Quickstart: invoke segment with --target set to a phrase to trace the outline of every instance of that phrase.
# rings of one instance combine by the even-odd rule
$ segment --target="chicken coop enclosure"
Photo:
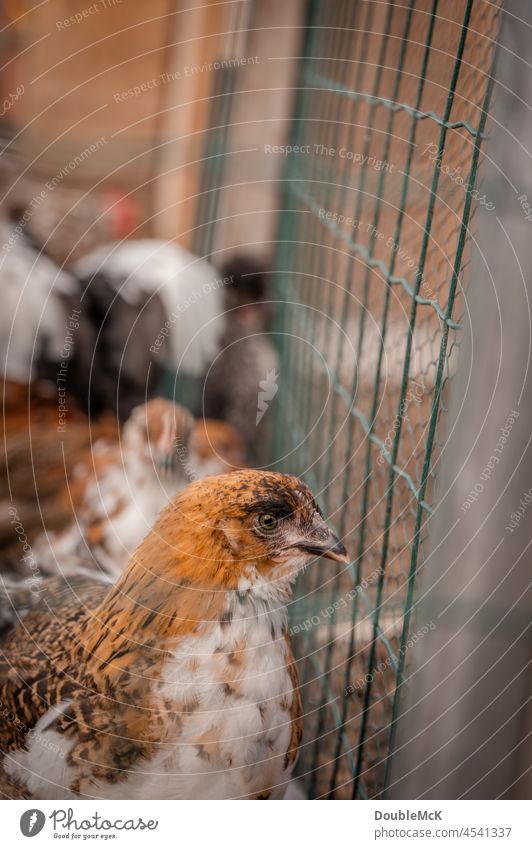
[[[492,91],[500,4],[483,0],[411,0],[400,3],[365,0],[312,1],[308,5],[290,132],[282,151],[286,163],[278,184],[278,226],[271,283],[277,313],[273,336],[278,352],[277,394],[271,399],[272,437],[270,464],[301,476],[311,485],[350,552],[351,564],[339,573],[324,561],[300,578],[291,610],[291,633],[302,681],[305,730],[298,771],[311,798],[373,798],[393,793],[390,776],[403,688],[408,686],[408,652],[436,623],[417,620],[414,603],[428,549],[429,520],[437,502],[437,477],[444,447],[446,396],[460,353],[461,325],[468,319],[463,294],[467,281],[474,206],[488,203],[478,183]],[[237,69],[218,74],[212,97],[211,125],[205,150],[205,176],[198,211],[196,249],[210,254],[225,198],[239,180],[231,159],[232,108],[240,95]]]

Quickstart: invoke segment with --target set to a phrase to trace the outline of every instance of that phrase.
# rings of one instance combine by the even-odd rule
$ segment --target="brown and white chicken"
[[[209,475],[222,473],[246,465],[242,440],[231,426],[221,422],[206,420],[195,421],[187,409],[162,398],[157,398],[133,410],[122,429],[119,442],[97,441],[76,468],[64,497],[69,499],[73,513],[70,525],[61,531],[50,534],[43,533],[34,545],[34,557],[43,575],[103,572],[112,581],[120,574],[136,547],[151,529],[158,514],[171,498],[191,481]]]
[[[294,476],[246,470],[194,482],[168,505],[113,587],[78,579],[73,588],[52,581],[40,609],[30,612],[4,643],[1,700],[6,709],[0,716],[1,767],[11,783],[33,798],[170,799],[282,798],[292,774],[301,738],[302,721],[297,672],[288,637],[286,607],[296,575],[319,555],[345,563],[346,549],[325,522],[308,487]]]

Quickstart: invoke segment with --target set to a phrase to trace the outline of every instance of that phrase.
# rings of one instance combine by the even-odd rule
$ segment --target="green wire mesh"
[[[469,263],[471,217],[481,193],[476,183],[491,94],[500,3],[486,0],[314,0],[310,3],[285,172],[279,182],[280,216],[276,254],[277,321],[273,336],[279,350],[278,393],[272,404],[272,465],[305,478],[347,546],[353,562],[342,570],[328,561],[315,565],[298,581],[289,626],[301,677],[305,716],[299,773],[311,798],[371,798],[393,794],[390,771],[401,714],[401,693],[408,684],[408,651],[436,624],[415,621],[415,587],[427,553],[427,522],[436,506],[435,482],[443,448],[447,388],[459,358],[460,326],[468,320],[462,293]],[[239,95],[237,71],[217,75],[204,157],[195,247],[205,257],[212,253],[222,194],[231,186],[231,102]]]
[[[291,633],[303,683],[306,731],[298,769],[311,797],[370,798],[392,792],[390,772],[409,650],[435,623],[414,622],[414,587],[425,558],[427,527],[434,499],[434,484],[443,445],[442,419],[448,382],[457,360],[463,309],[462,286],[468,262],[471,215],[479,192],[476,181],[491,91],[499,6],[482,0],[406,0],[402,2],[311,2],[289,157],[282,182],[282,213],[278,244],[277,298],[281,303],[277,331],[280,342],[279,388],[273,462],[305,478],[318,494],[323,507],[347,545],[353,563],[341,572],[326,561],[308,571],[299,584],[291,615]]]

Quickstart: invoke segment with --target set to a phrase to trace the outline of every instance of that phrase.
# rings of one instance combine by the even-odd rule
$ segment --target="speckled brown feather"
[[[72,700],[55,723],[55,729],[73,743],[67,761],[78,769],[71,790],[76,794],[91,793],[95,780],[100,786],[123,780],[135,765],[154,756],[164,744],[179,737],[182,718],[195,710],[196,704],[154,694],[153,683],[164,680],[165,665],[179,642],[210,622],[224,624],[226,591],[238,589],[243,564],[235,554],[241,541],[234,532],[234,523],[248,521],[250,499],[273,507],[281,499],[294,513],[317,510],[309,490],[296,478],[247,470],[197,482],[182,493],[163,511],[155,527],[140,546],[123,574],[111,589],[87,579],[70,588],[63,583],[47,586],[39,609],[28,614],[3,645],[3,684],[0,695],[5,714],[0,716],[0,739],[3,751],[10,752],[24,746],[28,732],[51,705]],[[284,766],[294,764],[301,739],[302,718],[296,666],[286,632],[286,669],[294,691],[290,708],[291,733]],[[259,546],[246,550],[246,561],[253,557],[264,574],[274,565],[272,556]],[[238,646],[220,666],[220,677],[231,688],[231,667],[239,666]]]
[[[1,763],[0,764],[0,798],[7,800],[25,800],[33,798],[23,783],[13,779],[6,773]]]

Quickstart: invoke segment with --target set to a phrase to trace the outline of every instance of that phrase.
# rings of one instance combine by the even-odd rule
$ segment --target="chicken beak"
[[[309,553],[342,563],[350,563],[347,551],[344,545],[321,517],[316,516],[311,532],[299,546],[303,550]]]

